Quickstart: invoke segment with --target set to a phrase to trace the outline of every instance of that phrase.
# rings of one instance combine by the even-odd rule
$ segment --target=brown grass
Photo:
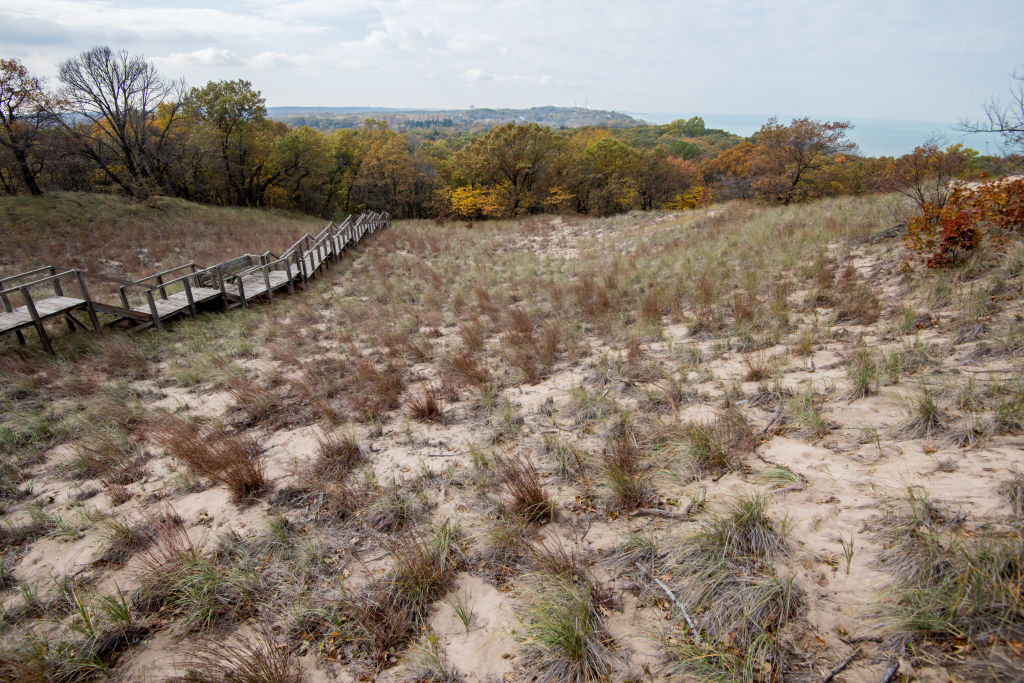
[[[429,422],[439,422],[443,420],[444,414],[440,388],[432,385],[423,385],[407,393],[406,402],[411,417],[418,420]]]
[[[529,459],[513,454],[497,458],[494,470],[495,476],[509,498],[509,510],[529,522],[550,521],[553,517],[554,507],[543,485],[539,472]]]
[[[268,625],[260,624],[249,632],[239,631],[228,637],[202,638],[178,667],[187,671],[182,680],[191,683],[300,683],[303,678],[301,670],[294,660],[288,647],[277,639]]]
[[[602,452],[601,462],[607,479],[611,488],[616,505],[626,510],[634,510],[652,502],[655,496],[647,480],[643,460],[643,456],[632,428],[624,421],[617,426]]]
[[[467,385],[477,387],[483,387],[491,381],[491,375],[471,350],[467,348],[451,350],[442,356],[441,363],[441,370],[455,385]]]
[[[169,454],[188,466],[198,475],[208,477],[229,489],[237,502],[265,491],[269,484],[265,477],[258,444],[250,435],[217,430],[204,432],[193,425],[178,418],[170,417],[156,425],[152,438]]]
[[[235,377],[228,381],[226,389],[234,401],[236,407],[246,416],[245,427],[265,422],[279,422],[285,412],[281,400],[273,391],[246,377]]]

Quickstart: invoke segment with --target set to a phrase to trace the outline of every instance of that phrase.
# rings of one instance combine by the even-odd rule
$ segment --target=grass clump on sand
[[[930,501],[926,492],[908,488],[907,496],[887,506],[876,537],[883,545],[879,566],[893,573],[894,583],[875,607],[889,634],[898,641],[922,644],[927,642],[940,644],[940,648],[922,648],[917,651],[922,658],[951,665],[957,662],[951,651],[966,644],[984,654],[981,661],[973,660],[965,665],[969,675],[1008,675],[1010,671],[1000,654],[1005,644],[1024,639],[1024,540],[1018,532],[1000,533],[993,531],[967,533],[959,517]]]
[[[668,635],[665,642],[672,672],[722,680],[759,678],[766,671],[779,676],[784,675],[789,657],[788,649],[778,641],[778,633],[798,611],[801,595],[792,578],[778,575],[772,562],[789,554],[788,524],[769,517],[767,499],[758,493],[736,498],[719,510],[707,515],[696,532],[685,539],[671,567],[676,576],[674,593],[689,610],[700,639],[688,631],[683,635]]]

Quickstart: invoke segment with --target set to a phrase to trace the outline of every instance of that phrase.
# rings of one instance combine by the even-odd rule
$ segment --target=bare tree
[[[40,130],[53,120],[51,113],[55,104],[54,98],[47,92],[42,81],[31,74],[21,62],[14,58],[0,60],[0,144],[10,151],[23,183],[32,195],[43,194],[36,179],[40,168],[31,157]],[[9,192],[15,191],[14,183],[5,178],[4,185]]]
[[[993,96],[984,106],[985,119],[977,121],[963,121],[960,126],[961,131],[973,133],[998,133],[1002,136],[1005,150],[1024,153],[1024,66],[1013,73],[1010,88],[1010,101],[1004,104],[999,98]]]
[[[59,79],[63,85],[60,95],[71,115],[62,117],[63,126],[80,142],[82,151],[97,164],[112,182],[133,196],[146,196],[153,186],[162,182],[166,167],[165,148],[170,130],[177,120],[183,86],[182,82],[165,79],[144,57],[124,51],[115,52],[106,46],[93,48],[59,64]]]

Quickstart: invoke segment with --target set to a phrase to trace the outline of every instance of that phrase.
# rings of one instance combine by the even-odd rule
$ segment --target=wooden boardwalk
[[[207,267],[189,263],[133,281],[119,279],[75,269],[59,272],[51,265],[0,279],[0,335],[12,333],[24,344],[23,330],[34,327],[47,352],[54,352],[44,324],[45,320],[63,318],[70,331],[79,328],[104,332],[98,313],[105,314],[107,327],[122,325],[135,329],[150,327],[162,329],[164,322],[183,315],[196,316],[200,310],[215,308],[223,310],[247,305],[255,300],[271,300],[276,293],[291,292],[315,277],[368,235],[390,226],[390,214],[382,213],[365,213],[354,219],[350,216],[340,224],[330,223],[315,235],[306,233],[278,256],[269,251],[257,255],[244,254]],[[119,301],[101,300],[90,294],[89,282],[101,283],[110,288],[115,285]],[[65,296],[65,285],[73,287],[77,296]],[[88,316],[89,326],[76,316],[77,311]],[[41,288],[53,292],[40,299],[38,292]]]

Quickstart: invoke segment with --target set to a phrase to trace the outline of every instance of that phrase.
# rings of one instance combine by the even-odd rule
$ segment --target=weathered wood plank
[[[165,318],[189,309],[190,305],[186,293],[182,291],[168,296],[166,299],[155,299],[154,304],[160,318]],[[193,301],[197,304],[205,302],[222,296],[220,290],[202,287],[192,287]],[[132,308],[137,312],[143,314],[150,314],[150,308],[148,303]]]
[[[45,319],[87,306],[87,302],[82,299],[60,296],[49,297],[49,298],[34,302],[37,313],[40,319]],[[33,325],[33,319],[27,306],[20,306],[9,312],[0,312],[0,333],[6,333],[22,327]]]

